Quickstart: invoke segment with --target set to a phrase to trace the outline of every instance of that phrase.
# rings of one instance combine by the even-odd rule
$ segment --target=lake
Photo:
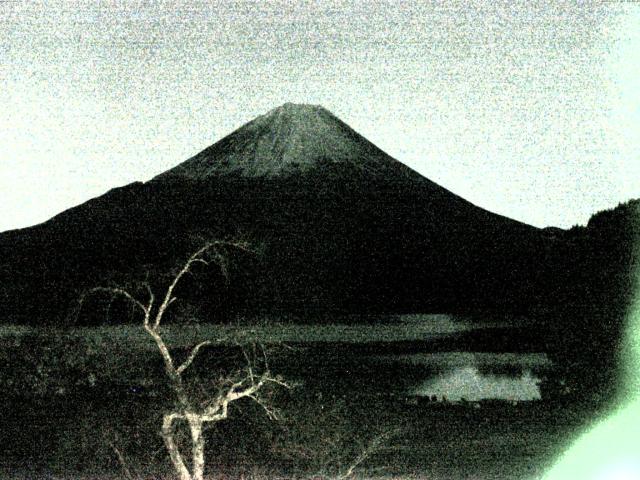
[[[340,382],[343,387],[361,389],[363,384],[369,392],[445,397],[451,400],[476,400],[494,398],[509,400],[532,400],[541,398],[538,384],[540,371],[551,368],[551,363],[544,353],[528,351],[510,351],[510,347],[521,345],[522,334],[513,321],[485,318],[480,322],[449,315],[420,314],[416,315],[373,315],[359,318],[335,317],[335,323],[313,324],[277,322],[273,319],[224,325],[196,324],[180,325],[168,323],[163,329],[163,335],[168,345],[182,355],[194,344],[207,339],[218,345],[202,357],[216,357],[215,348],[225,349],[240,342],[258,342],[267,346],[288,345],[297,351],[288,356],[299,357],[294,361],[274,359],[272,366],[282,373],[323,389],[323,383],[332,388],[333,382]],[[161,362],[155,344],[140,325],[123,325],[40,330],[35,327],[0,327],[0,346],[4,345],[7,358],[20,358],[18,351],[34,351],[34,345],[40,344],[44,354],[60,349],[65,353],[54,360],[92,374],[97,385],[123,384],[140,385],[150,373],[145,364]],[[61,370],[45,379],[62,384],[52,386],[51,390],[70,389]],[[510,339],[501,345],[496,341],[497,337]]]

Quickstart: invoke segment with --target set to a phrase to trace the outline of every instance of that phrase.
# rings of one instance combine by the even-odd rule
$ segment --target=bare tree
[[[335,478],[337,480],[347,480],[353,477],[358,468],[371,457],[385,448],[385,444],[392,435],[394,435],[394,432],[388,431],[380,434],[370,439],[367,444],[362,447],[360,451],[352,461],[340,472],[339,472]]]
[[[174,469],[180,480],[202,480],[205,466],[205,439],[202,428],[207,424],[222,421],[228,417],[230,404],[244,398],[250,399],[258,403],[272,420],[277,417],[277,412],[260,396],[260,392],[268,383],[288,387],[286,383],[279,378],[271,375],[263,348],[258,349],[261,353],[250,355],[243,349],[246,364],[244,368],[226,377],[215,393],[200,401],[192,391],[185,386],[184,375],[204,348],[213,344],[212,340],[204,340],[191,348],[186,358],[181,362],[177,362],[162,336],[161,327],[164,315],[175,300],[174,291],[184,276],[191,272],[194,265],[201,264],[208,266],[213,262],[226,277],[226,260],[221,249],[228,247],[249,252],[247,244],[216,241],[208,243],[193,254],[173,278],[160,301],[156,303],[156,298],[149,284],[145,284],[149,299],[144,303],[124,288],[94,288],[91,292],[103,292],[123,297],[144,314],[143,327],[155,343],[163,361],[165,374],[176,396],[176,404],[174,408],[163,415],[161,434]],[[191,461],[189,466],[176,440],[176,429],[180,423],[187,425],[190,434],[191,452]]]
[[[394,448],[390,442],[402,432],[398,429],[370,425],[364,430],[354,430],[353,425],[354,419],[350,410],[344,400],[333,397],[328,404],[318,403],[308,399],[283,418],[281,435],[275,437],[272,447],[272,451],[286,459],[298,474],[297,478],[349,480],[357,477],[365,466],[373,464],[372,459]],[[375,471],[385,467],[376,466]],[[362,408],[358,400],[358,408]]]

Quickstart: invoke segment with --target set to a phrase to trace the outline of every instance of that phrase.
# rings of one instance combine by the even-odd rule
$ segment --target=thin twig
[[[128,467],[124,458],[124,457],[120,451],[111,440],[107,440],[109,445],[114,452],[119,463],[122,469],[126,479],[131,480],[135,480],[135,478]]]

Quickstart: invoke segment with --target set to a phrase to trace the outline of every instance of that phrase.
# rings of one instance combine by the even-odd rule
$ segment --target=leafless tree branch
[[[228,247],[250,253],[248,245],[243,242],[233,242],[215,241],[206,244],[191,255],[180,271],[176,274],[168,288],[163,300],[155,317],[154,326],[156,330],[159,326],[162,318],[168,307],[174,301],[173,292],[185,274],[189,273],[194,263],[203,263],[208,264],[207,261],[201,258],[206,252],[212,250],[217,258],[222,258],[218,251],[218,247]],[[226,278],[227,273],[225,264],[226,259],[218,263]]]
[[[143,313],[147,314],[147,307],[143,304],[131,294],[127,291],[121,288],[117,287],[96,287],[89,290],[86,294],[81,297],[80,303],[82,304],[88,295],[94,293],[110,293],[114,296],[120,295],[124,297],[134,305],[138,307]]]
[[[363,449],[349,465],[346,471],[336,477],[336,480],[345,480],[351,477],[359,466],[374,454],[379,451],[386,441],[392,436],[392,432],[385,432],[371,439],[364,449]]]
[[[124,475],[127,480],[135,480],[136,476],[133,475],[130,468],[128,466],[124,456],[118,447],[117,447],[112,439],[108,438],[106,433],[103,433],[107,443],[114,453],[119,464],[122,469]]]
[[[176,370],[179,375],[183,373],[193,362],[198,354],[198,353],[203,347],[208,346],[213,344],[213,342],[207,340],[199,343],[194,347],[188,357]]]

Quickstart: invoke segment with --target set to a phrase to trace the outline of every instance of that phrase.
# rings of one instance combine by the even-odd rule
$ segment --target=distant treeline
[[[557,261],[545,274],[548,287],[546,295],[551,301],[548,309],[538,312],[537,318],[541,321],[541,329],[548,337],[547,345],[561,366],[572,372],[578,372],[579,389],[588,392],[599,389],[604,397],[610,396],[616,390],[620,365],[621,344],[631,302],[638,289],[637,281],[640,264],[640,200],[631,200],[615,208],[597,213],[589,221],[586,227],[574,227],[562,234],[556,248]]]

